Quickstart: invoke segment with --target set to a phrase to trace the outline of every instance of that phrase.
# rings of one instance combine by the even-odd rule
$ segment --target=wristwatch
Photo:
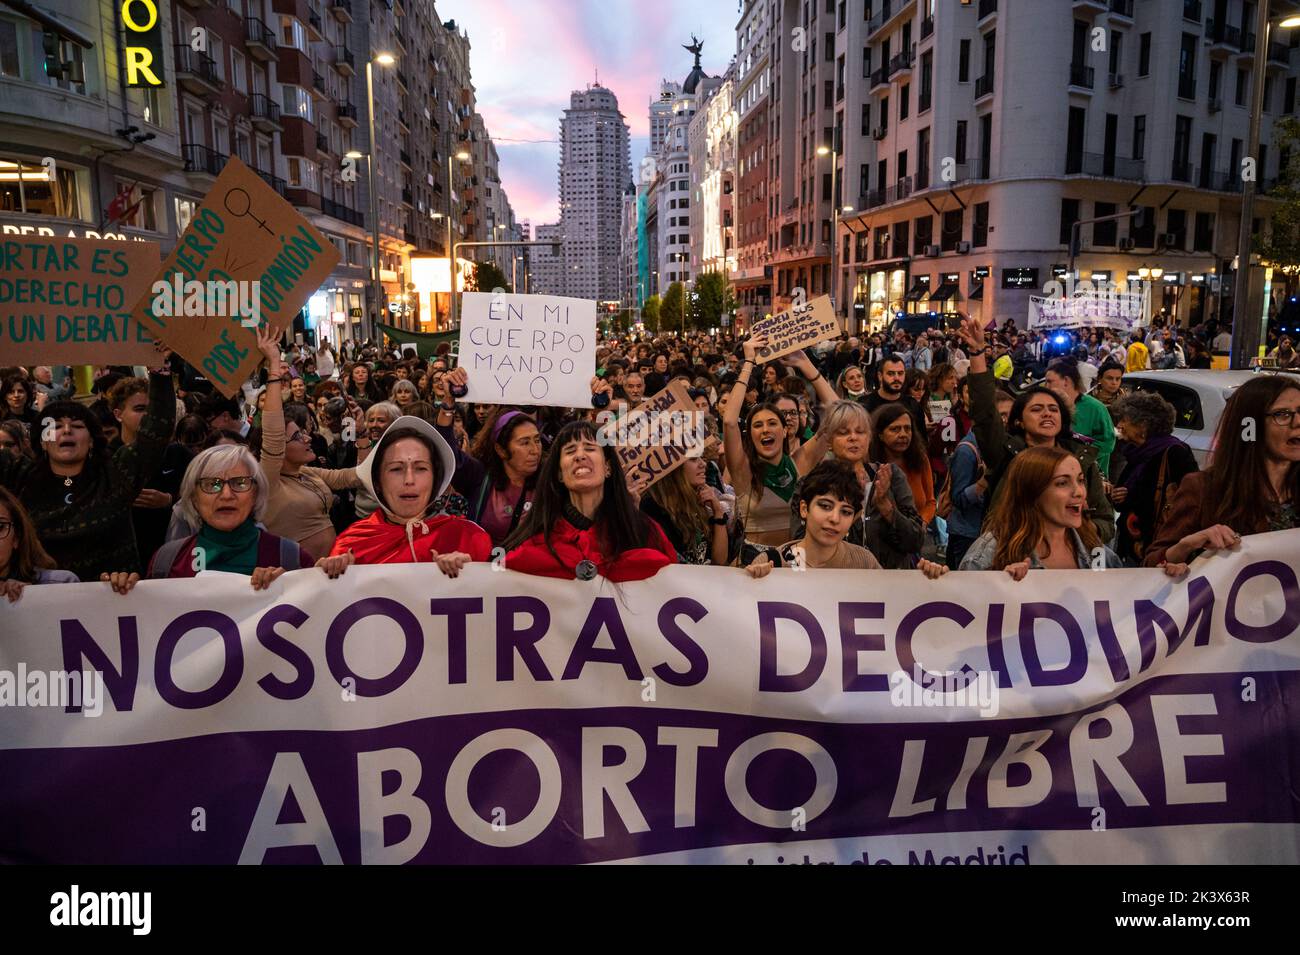
[[[725,515],[721,517],[713,517],[709,519],[709,524],[716,526],[725,526],[729,523],[727,518]]]

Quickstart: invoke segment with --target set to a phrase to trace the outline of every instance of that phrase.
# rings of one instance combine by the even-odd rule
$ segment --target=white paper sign
[[[539,295],[495,293],[463,293],[458,363],[469,371],[468,393],[464,400],[471,402],[589,408],[591,404],[590,380],[595,374],[596,302],[582,299]]]

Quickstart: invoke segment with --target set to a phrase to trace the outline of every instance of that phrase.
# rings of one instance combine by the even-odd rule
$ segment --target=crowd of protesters
[[[600,339],[590,409],[473,404],[461,400],[471,377],[445,346],[426,358],[369,342],[286,346],[277,328],[258,334],[264,364],[233,399],[221,395],[161,343],[155,368],[98,368],[92,401],[75,401],[49,367],[0,369],[0,588],[11,602],[29,585],[96,580],[127,593],[141,577],[187,577],[208,569],[244,574],[260,590],[286,571],[314,567],[336,579],[353,563],[427,562],[454,578],[468,562],[501,559],[510,570],[560,578],[640,580],[673,563],[729,565],[761,578],[775,567],[916,570],[933,579],[950,571],[1001,570],[1019,581],[1032,569],[1161,566],[1176,576],[1202,551],[1234,547],[1245,534],[1296,527],[1300,484],[1300,383],[1292,376],[1262,374],[1235,390],[1219,423],[1211,463],[1205,471],[1174,432],[1175,409],[1155,392],[1125,390],[1124,374],[1144,368],[1207,367],[1227,331],[1150,328],[1038,334],[966,320],[952,330],[845,337],[765,363],[762,337],[625,335]],[[599,423],[623,415],[679,380],[701,416],[702,452],[653,485],[628,480]],[[1289,337],[1272,345],[1280,367],[1300,366]],[[1259,430],[1258,440],[1242,440],[1248,422]]]

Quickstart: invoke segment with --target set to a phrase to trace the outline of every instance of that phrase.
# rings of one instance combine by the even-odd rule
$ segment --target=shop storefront
[[[907,277],[907,265],[900,262],[877,266],[858,275],[854,291],[855,314],[860,310],[865,313],[865,333],[872,333],[885,330],[895,317],[906,313]]]
[[[985,321],[983,304],[984,296],[984,285],[990,274],[990,267],[982,266],[971,269],[966,299],[970,316],[981,322]]]

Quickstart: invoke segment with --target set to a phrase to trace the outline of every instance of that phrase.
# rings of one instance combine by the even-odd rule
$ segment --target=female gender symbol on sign
[[[251,199],[245,189],[239,188],[229,190],[223,200],[226,210],[236,217],[248,217],[258,223],[259,227],[268,232],[268,234],[274,235],[273,231],[267,227],[265,220],[258,218],[250,212]],[[231,206],[230,199],[237,194],[242,196],[242,211]]]

